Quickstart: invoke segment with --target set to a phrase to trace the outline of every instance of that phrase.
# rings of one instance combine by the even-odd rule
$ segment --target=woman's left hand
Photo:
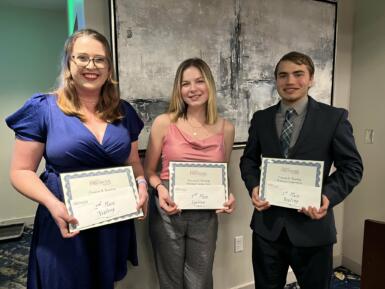
[[[233,194],[231,193],[230,192],[228,201],[224,203],[224,208],[222,209],[216,210],[216,213],[225,213],[229,214],[233,212],[235,208],[235,198]]]
[[[143,220],[146,218],[147,214],[148,200],[148,196],[147,185],[141,183],[141,184],[138,185],[139,201],[137,206],[137,210],[142,209],[143,213],[143,216],[138,218],[139,220]]]

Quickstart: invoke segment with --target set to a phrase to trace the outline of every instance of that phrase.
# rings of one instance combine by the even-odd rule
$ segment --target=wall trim
[[[246,283],[233,287],[229,288],[231,289],[254,289],[255,287],[255,285],[253,281],[251,282]],[[292,269],[290,268],[289,268],[286,280],[286,284],[290,284],[296,282],[296,278],[294,273]]]
[[[244,283],[244,284],[229,288],[232,289],[253,289],[255,288],[254,283],[255,282],[247,282],[249,283]]]
[[[34,215],[30,216],[29,216],[18,218],[6,219],[0,220],[0,226],[3,225],[9,225],[23,223],[27,226],[33,225],[34,221]]]
[[[359,275],[361,275],[362,268],[362,264],[360,264],[345,256],[343,256],[342,259],[342,265],[347,268],[354,272],[355,273]]]

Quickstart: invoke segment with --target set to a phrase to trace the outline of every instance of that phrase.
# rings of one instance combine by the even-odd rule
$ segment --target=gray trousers
[[[159,206],[158,198],[151,194],[149,217],[150,236],[154,254],[160,287],[160,289],[213,289],[213,283],[212,271],[217,238],[218,222],[216,211],[206,210],[187,210],[179,214],[168,216]]]

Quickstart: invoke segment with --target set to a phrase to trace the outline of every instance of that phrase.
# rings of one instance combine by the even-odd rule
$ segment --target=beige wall
[[[385,174],[385,151],[385,120],[384,116],[385,100],[385,83],[384,79],[385,73],[385,1],[368,0],[364,1],[355,0],[354,39],[353,44],[351,93],[350,104],[351,120],[354,126],[357,144],[364,161],[364,179],[356,189],[354,194],[346,200],[344,218],[343,263],[360,274],[361,268],[362,248],[363,240],[364,220],[368,218],[385,221]],[[364,143],[365,129],[374,129],[375,135],[373,144]]]
[[[92,28],[105,35],[110,40],[110,26],[109,3],[112,0],[84,0],[84,11],[86,22],[87,28]]]

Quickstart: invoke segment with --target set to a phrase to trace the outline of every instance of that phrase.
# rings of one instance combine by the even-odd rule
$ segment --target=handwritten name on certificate
[[[65,203],[69,214],[75,217],[79,221],[78,225],[70,225],[70,232],[77,230],[81,230],[113,223],[137,217],[143,216],[143,212],[136,209],[139,199],[138,193],[132,167],[128,166],[107,169],[91,170],[60,174]]]
[[[170,176],[169,190],[171,199],[176,203],[179,209],[219,209],[224,207],[224,203],[228,200],[228,188],[227,165],[226,163],[214,163],[192,162],[170,162],[169,168]]]
[[[272,205],[296,209],[310,206],[319,208],[321,204],[321,197],[323,170],[323,161],[316,161],[285,159],[263,158],[261,167],[260,190],[259,189],[260,198],[268,201]]]

